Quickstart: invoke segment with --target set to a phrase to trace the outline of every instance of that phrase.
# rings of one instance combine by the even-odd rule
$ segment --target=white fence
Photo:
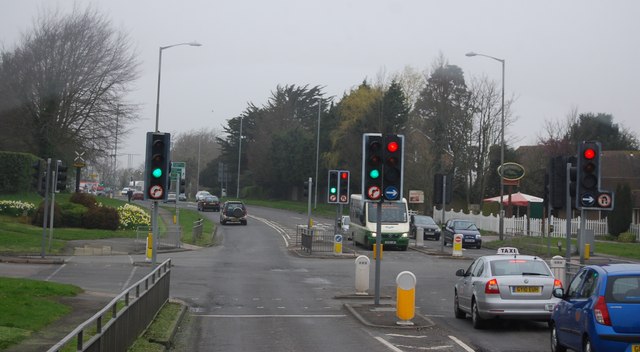
[[[543,219],[528,218],[527,216],[520,217],[504,217],[504,233],[508,235],[542,236],[544,232],[543,227],[546,223],[546,218],[543,224]],[[449,219],[456,218],[470,220],[474,222],[479,229],[499,233],[499,217],[496,215],[485,216],[481,214],[467,214],[462,211],[445,211],[445,222]],[[586,229],[593,229],[595,236],[604,236],[608,235],[608,227],[606,219],[598,220],[586,220]],[[566,237],[566,219],[551,217],[551,223],[553,226],[553,231],[550,237]],[[574,236],[579,229],[580,217],[571,219],[571,232]],[[442,211],[434,207],[433,212],[433,218],[438,222],[442,222]],[[636,224],[635,230],[636,238],[640,237],[640,230]]]
[[[630,227],[629,231],[635,234],[636,240],[636,242],[640,242],[640,224],[631,224]]]

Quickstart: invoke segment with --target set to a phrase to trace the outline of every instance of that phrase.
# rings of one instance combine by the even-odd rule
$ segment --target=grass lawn
[[[213,244],[214,239],[212,235],[216,225],[214,222],[203,216],[197,211],[181,208],[179,212],[179,220],[182,230],[182,242],[202,246],[207,246]],[[203,226],[202,237],[195,241],[192,236],[192,231],[193,223],[199,219],[203,219]],[[175,206],[163,206],[164,209],[168,211],[173,215],[175,215]]]
[[[56,302],[56,298],[76,295],[83,291],[78,287],[71,285],[22,279],[0,277],[0,350],[18,343],[29,336],[34,332],[43,328],[71,311],[70,307]]]

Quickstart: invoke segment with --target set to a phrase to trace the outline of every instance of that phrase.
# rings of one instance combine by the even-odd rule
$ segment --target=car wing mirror
[[[461,277],[465,276],[465,269],[458,269],[455,274],[457,275],[455,276],[461,276]]]
[[[564,294],[565,296],[564,289],[562,288],[556,288],[552,290],[552,295],[557,298],[564,299]]]

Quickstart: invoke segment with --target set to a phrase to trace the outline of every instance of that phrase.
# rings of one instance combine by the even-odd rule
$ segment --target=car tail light
[[[492,278],[486,283],[485,288],[485,294],[498,294],[500,293],[497,281],[495,278]]]
[[[594,307],[594,313],[596,320],[599,324],[610,326],[611,326],[611,322],[610,317],[604,296],[599,296],[597,302]]]
[[[561,280],[557,279],[554,279],[554,287],[553,287],[554,289],[558,288],[562,288],[563,287],[562,284]]]

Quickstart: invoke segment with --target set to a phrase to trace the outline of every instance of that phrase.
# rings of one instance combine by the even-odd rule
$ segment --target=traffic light
[[[556,156],[550,160],[549,167],[549,200],[552,208],[557,209],[564,208],[566,197],[566,171],[567,157],[561,156]]]
[[[304,181],[303,191],[303,195],[305,198],[309,196],[309,193],[310,185],[309,181]]]
[[[576,167],[577,161],[575,156],[571,156],[566,159],[566,163],[570,164],[569,171],[569,190],[570,200],[569,204],[564,208],[568,209],[570,206],[572,210],[576,208],[577,178],[577,169]],[[566,174],[566,164],[565,165],[565,176]],[[565,196],[566,198],[566,193]]]
[[[381,134],[365,133],[363,137],[362,186],[363,199],[375,201],[380,200],[382,196],[382,177],[383,151],[382,138]]]
[[[183,178],[179,178],[179,194],[177,195],[185,193],[186,189],[186,180]]]
[[[44,177],[44,169],[47,167],[43,165],[43,160],[38,160],[31,164],[33,169],[32,178],[32,185],[35,190],[42,196],[44,196],[45,190],[45,183],[46,181]]]
[[[146,190],[144,193],[145,199],[156,200],[166,200],[169,187],[170,143],[170,133],[147,132],[147,143],[145,169],[145,184]]]
[[[351,172],[344,170],[339,171],[338,182],[339,186],[338,187],[338,193],[339,197],[338,199],[338,203],[343,204],[348,204],[350,195],[349,193],[350,173]]]
[[[383,151],[383,175],[382,188],[385,199],[391,201],[397,201],[402,198],[403,186],[403,157],[404,135],[385,135],[383,139],[384,146]]]
[[[600,162],[601,146],[599,142],[591,141],[580,143],[578,148],[577,165],[577,187],[576,206],[578,209],[589,208],[599,208],[596,202],[600,192]]]
[[[56,172],[56,186],[55,190],[58,192],[63,191],[66,189],[67,183],[67,174],[68,166],[62,165],[62,161],[58,160],[56,164],[57,169]]]
[[[442,174],[434,174],[433,204],[442,204],[443,202],[447,204],[451,203],[453,186],[452,181],[452,177],[448,175]],[[445,188],[445,196],[443,201],[443,185]]]
[[[338,170],[329,170],[328,175],[328,183],[327,202],[330,204],[334,204],[338,203],[338,180],[339,174]]]

